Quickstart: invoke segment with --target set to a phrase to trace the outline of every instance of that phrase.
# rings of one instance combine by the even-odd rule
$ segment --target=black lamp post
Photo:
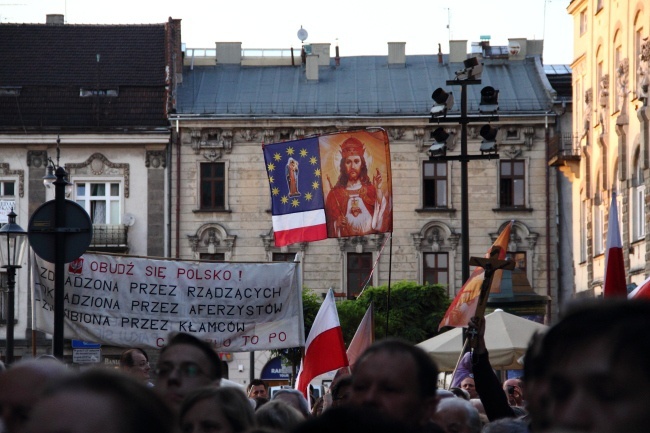
[[[67,180],[68,174],[63,167],[58,164],[59,154],[59,149],[57,145],[57,162],[56,166],[50,159],[47,174],[43,179],[47,188],[53,185],[55,189],[54,208],[54,225],[55,229],[54,236],[55,251],[54,270],[54,323],[52,349],[54,356],[63,360],[64,350],[64,302],[65,290],[64,286],[65,278],[64,272],[65,260],[63,252],[66,241],[66,231],[62,228],[66,227],[66,189],[71,186]]]
[[[468,155],[467,143],[468,139],[467,125],[471,122],[487,122],[500,120],[495,114],[498,109],[497,101],[498,91],[488,86],[481,91],[482,97],[479,113],[488,115],[469,116],[467,106],[467,86],[481,84],[480,75],[482,71],[482,67],[474,57],[464,62],[465,69],[456,73],[456,79],[446,81],[446,85],[461,86],[461,104],[459,117],[447,117],[447,111],[453,106],[453,95],[437,88],[432,94],[435,104],[431,110],[431,116],[430,123],[457,123],[461,124],[460,149],[460,155],[447,156],[445,142],[449,134],[439,134],[441,142],[434,136],[434,143],[429,150],[430,160],[448,161],[453,160],[460,161],[461,169],[461,252],[462,280],[464,284],[470,276],[469,268],[470,264],[469,227],[468,170],[468,161],[473,160],[499,159],[495,141],[492,146],[486,146],[486,141],[480,146],[481,155]],[[487,93],[487,98],[483,93]]]
[[[14,333],[15,311],[15,283],[16,269],[21,268],[24,253],[27,243],[27,234],[16,222],[16,215],[13,210],[8,215],[8,223],[3,226],[0,230],[0,262],[3,268],[7,268],[7,315],[6,338],[6,355],[5,360],[7,364],[13,363],[14,357]]]

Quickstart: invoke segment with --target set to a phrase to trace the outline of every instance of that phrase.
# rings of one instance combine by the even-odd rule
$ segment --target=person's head
[[[243,390],[233,387],[207,387],[192,391],[183,402],[180,411],[180,424],[182,433],[200,433],[206,431],[217,433],[242,433],[254,425],[253,409]],[[212,430],[207,430],[205,426],[209,426]]]
[[[335,382],[330,389],[330,391],[332,398],[332,407],[335,407],[349,403],[351,393],[352,379],[352,375],[348,375],[340,378]]]
[[[306,419],[304,415],[294,407],[281,400],[272,400],[261,407],[256,411],[254,416],[256,426],[266,428],[272,429],[276,431],[288,432]]]
[[[457,387],[453,387],[448,390],[452,393],[457,397],[467,400],[470,400],[470,396],[468,392],[461,388]]]
[[[137,348],[131,348],[122,353],[119,361],[120,369],[133,375],[143,381],[148,381],[150,377],[150,372],[151,368],[149,364],[149,359],[147,354],[143,349]]]
[[[341,154],[342,158],[340,164],[340,174],[338,184],[345,187],[349,181],[355,182],[360,180],[363,183],[369,183],[368,170],[364,155],[365,148],[362,142],[356,138],[352,137],[345,140],[341,145]]]
[[[253,379],[249,384],[247,388],[249,398],[258,398],[256,397],[268,398],[268,386],[263,380],[259,379]]]
[[[70,373],[64,364],[53,358],[21,361],[12,365],[9,369],[0,374],[0,415],[5,427],[7,433],[14,433],[20,430],[28,419],[31,409],[40,397],[48,383]]]
[[[346,405],[329,409],[323,412],[322,416],[314,417],[301,423],[294,429],[292,433],[360,433],[364,432],[381,433],[414,433],[420,430],[412,426],[409,426],[390,417],[375,408],[364,406]]]
[[[524,398],[522,386],[522,381],[517,378],[505,380],[503,384],[503,389],[508,399],[508,403],[512,406],[524,406]]]
[[[462,389],[469,393],[471,399],[472,398],[478,398],[478,395],[476,391],[475,382],[473,377],[471,376],[467,376],[462,380],[460,385],[461,389]]]
[[[298,410],[304,417],[304,418],[308,418],[311,414],[308,402],[304,396],[301,392],[295,389],[281,389],[276,391],[271,400],[272,401],[282,401],[294,408]]]
[[[483,427],[482,433],[529,433],[529,428],[528,423],[523,420],[515,418],[501,418],[488,423]]]
[[[218,356],[208,343],[191,335],[183,333],[179,333],[172,336],[168,344],[161,350],[156,371],[156,385],[154,389],[173,407],[177,410],[185,397],[193,390],[207,386],[219,386],[221,375],[220,361]]]
[[[436,394],[438,374],[438,368],[426,352],[410,343],[396,339],[385,339],[372,344],[356,361],[352,374],[352,390],[350,400],[351,404],[373,407],[401,422],[412,425],[425,425],[435,410],[438,399]]]
[[[25,433],[56,433],[60,432],[73,433],[172,433],[174,425],[174,418],[168,406],[150,388],[128,376],[104,369],[92,369],[82,373],[64,378],[49,385],[42,397],[34,406],[24,430]]]
[[[435,413],[432,420],[443,429],[447,433],[480,433],[482,426],[478,411],[470,402],[461,398],[445,398],[439,402]]]
[[[540,363],[545,367],[531,366],[524,372],[543,373],[543,379],[546,385],[527,390],[527,400],[531,399],[533,392],[546,392],[547,404],[540,415],[536,406],[528,405],[532,423],[539,424],[540,416],[550,430],[579,430],[583,432],[646,432],[650,425],[650,412],[647,405],[650,400],[650,334],[650,302],[637,300],[619,300],[601,299],[596,302],[583,303],[572,309],[555,325],[548,330],[542,339],[538,357],[525,360],[525,366],[531,362]],[[528,378],[525,374],[524,381],[528,387]]]

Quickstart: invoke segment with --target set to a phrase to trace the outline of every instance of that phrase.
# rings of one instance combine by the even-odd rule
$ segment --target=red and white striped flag
[[[373,303],[371,302],[356,332],[347,349],[347,355],[349,362],[351,368],[362,353],[373,343],[375,338],[374,329],[374,310]]]
[[[613,191],[609,215],[606,251],[605,266],[604,285],[603,289],[604,297],[627,297],[627,289],[622,245],[618,220],[618,215],[616,197],[616,193]]]
[[[317,314],[312,326],[305,344],[305,355],[302,361],[294,389],[300,390],[307,399],[307,392],[309,384],[316,376],[339,368],[348,366],[348,359],[346,354],[343,336],[332,290],[330,289]]]

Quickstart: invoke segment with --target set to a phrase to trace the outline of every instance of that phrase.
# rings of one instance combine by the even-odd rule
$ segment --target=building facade
[[[90,216],[93,227],[93,237],[89,251],[161,256],[165,254],[165,206],[168,200],[167,154],[170,138],[168,114],[173,104],[173,82],[181,76],[180,19],[154,25],[65,25],[63,15],[48,16],[47,24],[0,24],[0,56],[4,65],[0,69],[0,200],[3,219],[12,207],[18,216],[17,223],[27,231],[31,214],[45,202],[54,199],[54,192],[45,187],[43,181],[48,163],[66,168],[72,188],[67,198],[83,206]],[[16,358],[51,351],[51,342],[43,335],[37,332],[37,345],[32,345],[31,300],[28,277],[31,261],[26,257],[17,277],[15,314]],[[3,292],[2,319],[6,321],[5,272],[1,272]]]
[[[235,261],[258,261],[301,260],[304,286],[323,293],[331,287],[341,298],[357,296],[370,273],[370,285],[382,285],[401,280],[445,284],[451,298],[462,288],[461,237],[469,236],[471,256],[483,256],[504,227],[514,221],[508,252],[517,263],[501,300],[493,299],[491,304],[516,309],[522,314],[552,317],[560,284],[558,223],[558,170],[549,164],[549,144],[572,125],[561,117],[566,106],[550,83],[541,59],[542,41],[512,39],[509,47],[492,47],[486,42],[468,46],[467,41],[451,41],[449,54],[406,56],[404,43],[389,43],[387,56],[338,57],[331,57],[329,44],[309,44],[302,55],[287,50],[274,53],[248,52],[238,43],[217,43],[214,50],[186,50],[183,84],[178,88],[177,111],[170,117],[173,131],[170,171],[172,189],[169,216],[171,223],[170,256],[178,258]],[[278,248],[274,246],[270,209],[270,194],[261,145],[334,132],[383,127],[390,138],[394,214],[393,233],[333,239]],[[460,154],[461,128],[458,122],[440,123],[430,116],[432,92],[439,87],[454,93],[457,103],[447,111],[447,120],[460,116],[460,88],[446,85],[464,69],[464,60],[477,56],[483,65],[481,85],[467,86],[468,114],[478,116],[482,87],[491,86],[499,90],[497,127],[498,159],[469,161],[469,231],[462,233],[460,162],[431,159],[428,151],[439,126],[448,134],[447,156]],[[478,118],[468,125],[468,153],[479,153],[481,127],[490,122]],[[231,369],[230,379],[245,380],[251,372]],[[235,354],[239,366],[249,362],[243,354]],[[262,367],[265,355],[258,354],[257,370]]]
[[[573,115],[574,153],[563,169],[572,181],[573,212],[576,217],[573,225],[575,280],[576,295],[589,296],[602,296],[609,211],[612,197],[616,193],[628,288],[643,281],[650,272],[648,261],[648,203],[647,196],[650,129],[648,121],[647,95],[650,52],[649,32],[650,22],[647,2],[633,0],[618,2],[573,0],[567,10],[574,18],[574,60],[572,65],[574,94]]]

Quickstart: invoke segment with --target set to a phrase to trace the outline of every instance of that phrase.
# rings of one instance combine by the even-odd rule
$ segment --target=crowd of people
[[[189,334],[174,334],[161,352],[153,375],[146,351],[138,348],[127,349],[121,357],[119,371],[97,368],[76,372],[51,356],[17,362],[0,373],[0,431],[8,433],[257,433],[438,432],[451,433],[554,432],[633,433],[650,431],[650,333],[650,303],[642,301],[617,301],[601,300],[571,309],[548,331],[533,338],[525,357],[523,376],[501,382],[490,364],[489,351],[484,342],[485,319],[475,316],[468,325],[474,348],[464,359],[466,366],[449,389],[438,388],[439,371],[431,357],[413,344],[397,339],[378,340],[358,358],[350,374],[337,374],[326,395],[311,404],[300,391],[282,388],[271,396],[266,382],[256,379],[245,388],[223,380],[218,356],[207,343]]]

